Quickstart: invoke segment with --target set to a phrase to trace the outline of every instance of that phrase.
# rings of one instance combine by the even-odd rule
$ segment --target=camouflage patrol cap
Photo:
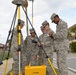
[[[44,26],[39,27],[42,29],[40,30],[44,29]]]
[[[54,19],[57,14],[54,13],[51,15],[51,19],[53,23]]]
[[[34,29],[30,29],[30,33],[36,32],[34,30]]]
[[[42,24],[43,28],[44,27],[48,24],[49,26],[49,23],[45,20]]]
[[[22,25],[23,25],[24,27],[25,23],[24,21],[20,19]]]

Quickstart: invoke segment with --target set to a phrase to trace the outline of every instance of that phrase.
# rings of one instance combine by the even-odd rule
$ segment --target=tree
[[[71,41],[70,46],[72,52],[76,52],[76,42],[72,42]]]
[[[68,34],[67,39],[68,37],[69,41],[72,36],[70,32],[68,30]]]
[[[71,30],[71,32],[75,33],[75,40],[76,38],[76,27],[73,27]]]

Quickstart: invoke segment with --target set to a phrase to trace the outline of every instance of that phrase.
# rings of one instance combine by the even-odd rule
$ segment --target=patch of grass
[[[10,72],[13,70],[11,70],[5,75],[10,75]]]
[[[3,59],[4,60],[6,60],[8,53],[8,51],[5,51],[5,53]],[[12,58],[12,53],[10,53],[9,58]],[[3,53],[2,52],[4,51],[0,52],[0,57],[1,57]]]

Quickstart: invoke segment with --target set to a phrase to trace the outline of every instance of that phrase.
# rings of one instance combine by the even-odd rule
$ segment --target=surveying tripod
[[[26,17],[32,28],[33,29],[34,29],[35,34],[36,32],[30,20],[29,19],[24,7],[25,6],[25,2],[27,1],[23,0],[15,0],[11,2],[16,5],[17,5],[16,12],[15,10],[14,23],[13,24],[15,25],[16,16],[17,14],[17,9],[18,11],[18,26],[17,24],[18,32],[18,44],[19,58],[19,75],[21,75],[21,68],[20,63],[21,49],[21,32],[20,23],[21,25],[20,20],[20,6],[22,6],[22,8],[26,16]],[[43,50],[46,57],[55,75],[57,75],[56,71],[51,61],[50,60],[50,59],[46,53],[43,47],[44,46],[39,47]],[[6,65],[4,75],[6,75],[6,71],[7,65],[8,62],[6,62]],[[39,43],[41,43],[37,35],[36,33],[36,36],[38,40]],[[9,57],[6,59],[8,60]],[[10,49],[9,52],[10,54]],[[12,27],[14,28],[14,26]],[[14,29],[12,30],[14,31]],[[7,55],[9,56],[9,54]],[[11,46],[11,45],[10,44],[10,46]]]

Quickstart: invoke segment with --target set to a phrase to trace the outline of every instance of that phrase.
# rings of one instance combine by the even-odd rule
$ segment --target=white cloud
[[[56,30],[55,25],[51,23],[50,17],[53,12],[57,13],[62,19],[66,21],[69,25],[70,26],[76,23],[75,19],[76,17],[76,9],[75,11],[76,7],[75,9],[76,5],[76,0],[34,0],[34,27],[37,32],[38,36],[41,32],[40,27],[42,22],[45,20],[46,20],[50,23],[50,27],[55,31]],[[4,43],[8,34],[8,32],[10,28],[12,20],[16,7],[16,5],[12,4],[12,0],[0,0],[0,34],[1,34],[0,38],[0,42],[3,42],[2,40],[4,39]],[[28,15],[31,21],[32,17],[31,19],[32,11],[32,3],[33,2],[29,1],[28,11]],[[21,19],[25,20],[26,22],[26,17],[22,9],[21,10]],[[26,36],[26,27],[24,27],[23,29],[24,39]],[[29,26],[30,28],[30,23]]]

